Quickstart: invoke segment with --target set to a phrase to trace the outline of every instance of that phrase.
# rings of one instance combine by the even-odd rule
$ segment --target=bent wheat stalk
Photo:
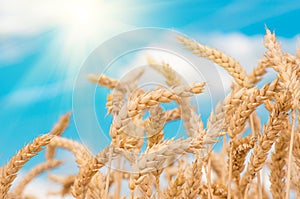
[[[59,160],[51,160],[47,162],[44,162],[38,165],[28,172],[24,178],[22,180],[17,186],[14,190],[14,194],[19,195],[21,195],[24,190],[24,189],[29,182],[34,178],[40,174],[45,171],[56,167],[62,164],[63,162]]]

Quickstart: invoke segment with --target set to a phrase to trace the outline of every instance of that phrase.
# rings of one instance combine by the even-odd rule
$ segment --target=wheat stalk
[[[44,162],[38,165],[28,172],[24,177],[21,182],[20,181],[14,190],[14,193],[17,195],[21,195],[24,189],[29,182],[33,179],[40,174],[45,171],[56,167],[62,164],[64,162],[57,160],[51,160],[47,162]]]
[[[85,163],[88,158],[89,160],[92,156],[92,155],[85,146],[84,146],[78,142],[65,138],[55,136],[49,144],[49,147],[53,147],[54,148],[59,147],[67,150],[73,153],[76,159],[76,162],[80,165]]]
[[[77,175],[66,176],[68,177],[55,175],[51,174],[48,174],[48,178],[52,181],[58,183],[62,185],[62,189],[56,194],[58,194],[62,196],[64,196],[71,193],[71,187],[73,186],[76,176]]]

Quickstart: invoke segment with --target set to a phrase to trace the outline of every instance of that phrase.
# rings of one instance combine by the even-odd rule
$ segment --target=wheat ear
[[[244,99],[244,100],[237,108],[231,119],[230,125],[229,126],[228,133],[231,138],[233,138],[241,132],[245,127],[245,123],[246,121],[257,107],[262,104],[265,100],[269,99],[274,96],[275,91],[276,87],[278,81],[276,80],[271,83],[272,84],[267,84],[261,89],[252,88],[248,90]]]
[[[55,126],[54,127],[52,131],[55,132],[56,135],[59,136],[63,133],[69,124],[70,119],[70,115],[72,114],[68,113],[64,115],[61,118],[61,122]],[[48,144],[46,151],[46,157],[48,160],[52,160],[54,158],[55,154],[55,147],[53,147],[49,145]]]
[[[24,165],[27,162],[40,151],[45,149],[41,147],[48,145],[51,140],[54,136],[49,134],[45,134],[45,135],[40,136],[33,140],[33,142],[27,145],[23,148],[13,157],[11,159],[5,167],[4,165],[2,172],[0,180],[0,198],[5,198],[6,195],[11,186],[12,183],[16,177],[18,172]]]
[[[98,83],[100,86],[104,86],[111,89],[116,87],[117,83],[118,85],[118,80],[114,79],[104,75],[103,74],[98,76],[91,74],[90,74],[87,76],[90,81],[94,83]]]
[[[176,179],[170,183],[169,184],[168,188],[164,190],[164,196],[166,199],[170,199],[177,198],[181,195],[182,191],[182,188],[186,181],[184,174],[183,169],[179,169],[178,173],[177,174]]]
[[[191,176],[187,176],[185,182],[183,186],[182,195],[183,198],[188,198],[193,199],[197,198],[201,184],[202,172],[203,160],[200,159],[199,155],[196,155],[196,159],[192,164],[190,175]]]
[[[231,145],[231,149],[230,153],[232,153],[232,178],[236,183],[238,185],[240,179],[240,175],[244,169],[245,168],[245,164],[244,166],[246,156],[250,150],[254,147],[254,145],[257,139],[257,137],[251,136],[246,136],[245,138],[232,140]]]
[[[236,82],[240,87],[244,87],[248,88],[251,87],[250,83],[247,76],[246,72],[239,63],[231,57],[222,52],[218,50],[201,44],[197,42],[187,38],[182,37],[178,37],[179,42],[184,45],[187,49],[192,50],[194,54],[198,55],[198,56],[206,58],[212,61],[221,66],[233,77]]]
[[[298,122],[298,126],[297,130],[295,134],[295,138],[294,142],[295,142],[293,149],[293,155],[295,159],[295,163],[299,168],[300,170],[300,125]],[[298,121],[299,123],[299,120]]]
[[[32,143],[28,144],[20,150],[17,154],[13,156],[7,164],[2,168],[2,172],[0,175],[0,198],[5,198],[12,184],[12,183],[16,177],[18,172],[25,164],[27,162],[40,151],[44,149],[43,147],[49,144],[52,139],[57,135],[55,134],[59,134],[61,129],[60,126],[63,126],[65,120],[63,116],[59,121],[50,132],[50,133],[42,135],[34,139]]]
[[[271,156],[272,162],[271,160],[270,167],[271,173],[269,178],[271,183],[270,187],[273,198],[284,198],[285,192],[285,184],[284,177],[286,176],[286,172],[285,168],[286,164],[286,160],[288,149],[289,140],[288,137],[290,137],[290,131],[291,129],[289,124],[289,128],[285,129],[279,134],[279,138],[275,144],[275,149]]]
[[[147,60],[148,64],[154,69],[161,73],[166,79],[166,84],[171,87],[176,87],[182,84],[182,80],[181,79],[177,72],[176,73],[168,63],[164,62],[159,63],[151,57],[149,56],[148,55]]]
[[[158,106],[151,108],[150,111],[149,123],[146,127],[145,130],[148,137],[148,144],[147,148],[151,148],[154,144],[157,144],[162,138],[163,140],[163,135],[164,135],[162,130],[163,130],[166,119],[165,115],[162,110],[162,109],[158,104]]]
[[[104,183],[106,178],[99,172],[97,172],[93,177],[91,181],[88,186],[89,187],[87,193],[87,198],[94,199],[103,198],[105,187],[105,183]]]
[[[101,167],[103,167],[108,160],[108,156],[107,155],[109,148],[106,148],[94,157],[91,158],[85,162],[85,164],[80,165],[80,168],[79,173],[76,178],[74,184],[73,188],[72,193],[73,196],[79,199],[84,199],[87,191],[88,189],[88,185],[92,178],[98,171]]]
[[[258,142],[255,146],[252,154],[251,154],[247,169],[240,182],[241,193],[244,195],[246,190],[247,185],[252,181],[258,171],[260,171],[263,165],[266,160],[268,153],[280,132],[287,127],[286,119],[287,115],[287,111],[291,108],[291,103],[289,103],[288,95],[283,94],[278,100],[275,104],[267,103],[266,107],[271,111],[269,119],[267,124],[264,129],[264,133],[258,138]]]
[[[212,184],[211,189],[212,189],[212,193],[214,198],[226,199],[228,195],[228,192],[227,187],[221,184]],[[199,195],[204,199],[208,199],[209,197],[209,189],[207,185],[205,184],[203,184],[199,190]],[[232,198],[231,196],[230,199]]]
[[[202,92],[204,88],[205,84],[206,83],[200,83],[196,84],[192,84],[186,87],[177,87],[173,90],[169,90],[164,88],[158,88],[155,90],[147,92],[133,100],[128,102],[128,113],[129,117],[134,117],[142,111],[149,108],[157,105],[160,103],[167,103],[173,101],[180,103],[179,102],[179,97],[183,97],[190,96],[193,94],[198,94]]]
[[[266,59],[261,59],[258,64],[257,67],[256,66],[248,76],[248,78],[251,84],[253,85],[260,81],[261,80],[263,75],[265,75],[267,71],[266,69],[271,66],[271,63]]]

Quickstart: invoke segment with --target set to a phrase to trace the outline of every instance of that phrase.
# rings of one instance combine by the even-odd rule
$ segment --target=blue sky
[[[212,46],[241,57],[241,63],[256,63],[256,59],[263,51],[262,41],[265,30],[265,25],[276,32],[286,50],[294,52],[300,31],[299,21],[300,15],[300,1],[295,1],[244,1],[157,1],[98,1],[94,0],[84,1],[73,1],[67,0],[57,1],[15,0],[8,1],[0,0],[0,122],[1,126],[0,141],[0,165],[4,164],[18,149],[38,135],[47,132],[62,114],[72,110],[72,99],[73,85],[81,66],[89,54],[94,49],[104,41],[122,32],[144,27],[157,27],[174,29]],[[79,140],[73,120],[64,136]]]

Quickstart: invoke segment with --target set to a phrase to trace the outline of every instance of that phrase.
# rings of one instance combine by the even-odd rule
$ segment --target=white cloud
[[[258,58],[262,55],[264,51],[263,40],[262,36],[257,36],[251,37],[238,33],[231,33],[233,34],[223,35],[217,35],[213,37],[210,38],[210,42],[212,46],[213,47],[218,48],[223,51],[230,55],[241,63],[241,65],[245,67],[248,70],[253,67],[257,65],[258,61]]]
[[[19,1],[14,0],[10,1],[0,1],[0,10],[1,14],[0,23],[0,34],[8,35],[15,34],[30,35],[39,31],[49,25],[51,19],[51,15],[49,11],[52,6],[47,9],[47,5],[43,6],[44,2],[32,0],[26,1]]]
[[[109,2],[93,0],[82,1],[78,0],[53,0],[49,1],[29,0],[12,0],[8,1],[2,0],[0,3],[0,11],[1,15],[0,22],[0,34],[5,35],[10,35],[14,34],[19,35],[30,35],[52,28],[72,28],[77,27],[76,31],[84,32],[91,31],[89,29],[101,27],[106,30],[113,27],[113,25],[120,25],[119,22],[131,15],[123,12],[126,5],[121,1],[113,2]],[[116,2],[119,6],[113,6]]]
[[[45,179],[44,177],[39,177],[35,179],[29,184],[28,185],[24,191],[24,195],[32,195],[40,199],[62,199],[62,198],[67,199],[71,199],[75,198],[69,195],[64,197],[62,197],[59,195],[52,195],[48,193],[56,190],[60,190],[61,187],[60,186],[46,180]]]

